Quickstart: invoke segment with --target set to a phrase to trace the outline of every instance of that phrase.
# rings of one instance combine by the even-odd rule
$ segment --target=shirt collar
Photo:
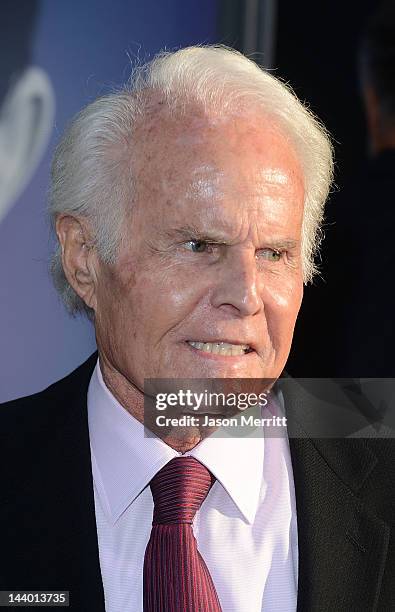
[[[183,454],[173,449],[157,436],[145,437],[143,425],[122,407],[104,383],[98,360],[89,385],[88,394],[88,418],[94,482],[104,510],[113,524],[149,483],[155,474],[172,459]],[[260,426],[244,437],[230,437],[223,428],[220,436],[218,431],[202,441],[183,456],[193,456],[206,466],[221,484],[233,501],[247,523],[252,524],[257,510],[263,478],[264,439],[262,430]]]

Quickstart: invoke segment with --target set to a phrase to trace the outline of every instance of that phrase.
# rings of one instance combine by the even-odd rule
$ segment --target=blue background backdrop
[[[56,99],[56,113],[52,136],[44,156],[32,179],[0,225],[0,401],[36,392],[69,372],[86,358],[95,348],[93,328],[85,318],[71,319],[64,310],[51,284],[47,266],[51,246],[50,231],[45,215],[50,162],[54,147],[70,118],[82,107],[99,95],[127,80],[130,72],[130,57],[144,59],[161,49],[216,41],[217,0],[144,0],[85,0],[81,2],[64,2],[60,0],[42,0],[34,31],[31,62],[47,71],[54,88]]]

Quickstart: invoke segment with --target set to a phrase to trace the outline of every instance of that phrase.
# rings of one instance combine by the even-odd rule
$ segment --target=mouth
[[[195,350],[202,353],[221,356],[222,357],[238,357],[246,355],[255,351],[249,344],[229,343],[225,341],[208,342],[187,340],[186,343]]]

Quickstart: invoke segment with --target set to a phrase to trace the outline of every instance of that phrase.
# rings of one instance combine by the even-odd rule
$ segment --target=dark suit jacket
[[[87,415],[87,388],[97,357],[96,353],[79,368],[41,393],[4,404],[0,408],[0,464],[1,476],[0,499],[0,590],[70,590],[70,608],[75,611],[94,612],[104,611],[104,596],[99,561]],[[393,440],[339,439],[316,440],[290,438],[290,444],[296,493],[299,546],[299,573],[298,610],[319,612],[382,611],[395,610],[395,544],[394,535],[395,509],[395,457]]]

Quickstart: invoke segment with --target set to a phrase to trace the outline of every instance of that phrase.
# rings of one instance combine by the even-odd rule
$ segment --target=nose
[[[262,281],[256,264],[255,253],[248,250],[243,250],[231,252],[230,248],[227,255],[221,263],[221,269],[217,270],[217,274],[211,300],[212,305],[217,308],[232,310],[240,316],[251,316],[258,313],[263,306],[260,285]]]

